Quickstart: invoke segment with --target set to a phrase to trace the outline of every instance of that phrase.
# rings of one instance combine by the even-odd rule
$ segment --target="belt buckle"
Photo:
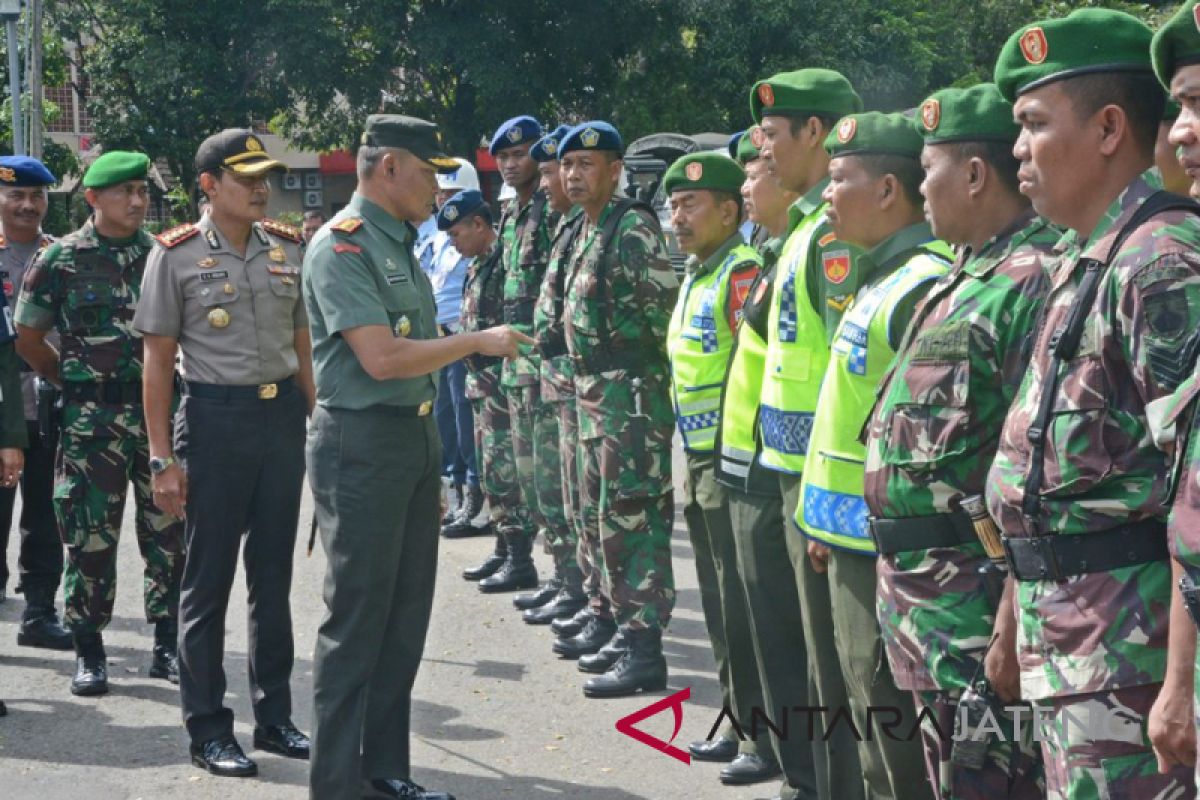
[[[258,398],[261,400],[271,400],[276,398],[278,394],[278,384],[274,383],[267,384],[263,384],[258,386]]]
[[[1031,547],[1041,559],[1041,576],[1043,580],[1062,581],[1067,577],[1062,573],[1054,548],[1053,536],[1036,536],[1029,539]]]
[[[429,415],[432,410],[433,402],[427,400],[420,404],[418,408],[418,416],[423,417]]]

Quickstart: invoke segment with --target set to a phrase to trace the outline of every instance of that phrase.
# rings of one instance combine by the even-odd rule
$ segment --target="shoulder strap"
[[[523,240],[527,236],[535,236],[535,248],[539,253],[539,258],[544,258],[545,254],[540,254],[539,240],[536,235],[538,228],[542,223],[547,205],[547,198],[543,192],[537,190],[531,201],[531,207],[519,234],[519,238]]]
[[[1026,481],[1022,504],[1022,510],[1028,524],[1036,530],[1041,502],[1040,493],[1044,479],[1044,459],[1048,428],[1063,365],[1077,354],[1083,330],[1097,295],[1101,281],[1122,245],[1136,230],[1153,217],[1166,211],[1181,210],[1200,215],[1200,203],[1163,191],[1159,191],[1148,197],[1118,233],[1103,260],[1083,259],[1085,273],[1062,326],[1051,333],[1049,341],[1051,359],[1046,380],[1033,423],[1026,433],[1032,447],[1030,470]],[[1044,304],[1035,330],[1040,336],[1050,305]]]
[[[559,267],[555,274],[554,287],[554,305],[552,325],[561,320],[566,301],[566,280],[571,267],[570,256],[573,252],[586,220],[586,214],[580,213],[577,217],[561,228],[557,233],[551,247],[552,254],[556,251],[560,253]]]
[[[611,262],[615,257],[611,246],[622,218],[631,211],[636,210],[644,211],[652,221],[651,226],[661,234],[661,226],[652,208],[645,202],[632,198],[623,197],[618,199],[600,231],[600,240],[601,254],[597,264],[596,283],[596,304],[598,308],[598,333],[601,346],[607,350],[612,346],[609,327],[609,301],[607,283],[607,273]]]

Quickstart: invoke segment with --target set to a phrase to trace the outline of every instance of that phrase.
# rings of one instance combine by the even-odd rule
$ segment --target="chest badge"
[[[395,271],[399,269],[398,265],[389,257],[385,262],[385,268],[389,271]]]
[[[286,255],[282,247],[277,245],[277,246],[271,248],[269,255],[270,260],[276,263],[284,263],[286,260]]]
[[[226,283],[223,287],[223,292],[227,295],[233,295],[235,291],[234,286],[230,283]]]
[[[202,259],[197,262],[198,266],[203,269],[209,269],[218,265],[218,260],[210,256]]]
[[[207,317],[211,326],[218,329],[222,329],[228,326],[231,320],[230,314],[224,308],[216,308],[209,311]]]
[[[411,322],[406,315],[402,315],[396,322],[393,329],[396,336],[402,338],[407,337],[411,331]]]

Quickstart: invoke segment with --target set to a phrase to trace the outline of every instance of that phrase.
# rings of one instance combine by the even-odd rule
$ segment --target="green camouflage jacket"
[[[565,351],[562,311],[565,304],[565,281],[570,254],[564,251],[572,243],[570,233],[583,213],[580,207],[574,206],[557,221],[552,238],[549,261],[534,311],[533,334],[540,352],[545,348],[562,349],[561,354],[540,358],[542,400],[550,402],[573,396],[573,371],[570,357]]]
[[[547,205],[543,194],[539,191],[534,193],[528,204],[518,207],[519,200],[512,200],[502,219],[501,234],[504,277],[503,295],[504,303],[504,322],[525,334],[532,334],[535,308],[550,255],[550,238],[558,217]],[[502,370],[502,383],[507,388],[535,385],[540,382],[539,356],[537,351],[523,351],[517,358],[505,360]],[[535,206],[542,209],[540,221],[532,218]]]

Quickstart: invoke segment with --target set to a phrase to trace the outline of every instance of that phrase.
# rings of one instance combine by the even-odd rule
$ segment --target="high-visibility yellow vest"
[[[768,337],[761,390],[759,421],[762,444],[760,463],[767,468],[797,475],[803,473],[821,380],[830,356],[824,322],[811,305],[806,281],[807,269],[806,260],[814,234],[823,221],[827,204],[822,203],[801,219],[785,243],[778,264],[768,319]]]
[[[767,347],[767,343],[751,325],[744,323],[738,327],[736,345],[726,379],[725,393],[721,413],[721,452],[719,456],[719,472],[743,481],[749,478],[758,445],[756,432]]]
[[[793,518],[807,535],[831,546],[867,553],[875,552],[868,528],[868,510],[863,497],[866,448],[858,441],[859,434],[874,403],[875,391],[895,356],[888,334],[893,311],[903,298],[915,291],[924,290],[948,270],[953,251],[941,241],[928,242],[896,270],[860,294],[841,321],[836,333],[816,410],[808,460],[804,472],[799,504]]]
[[[677,425],[686,451],[706,454],[713,451],[720,412],[721,392],[734,339],[725,310],[729,303],[730,278],[735,271],[750,264],[761,265],[761,259],[757,251],[745,244],[735,245],[715,269],[686,275],[669,327],[667,347],[671,365],[671,382]]]

